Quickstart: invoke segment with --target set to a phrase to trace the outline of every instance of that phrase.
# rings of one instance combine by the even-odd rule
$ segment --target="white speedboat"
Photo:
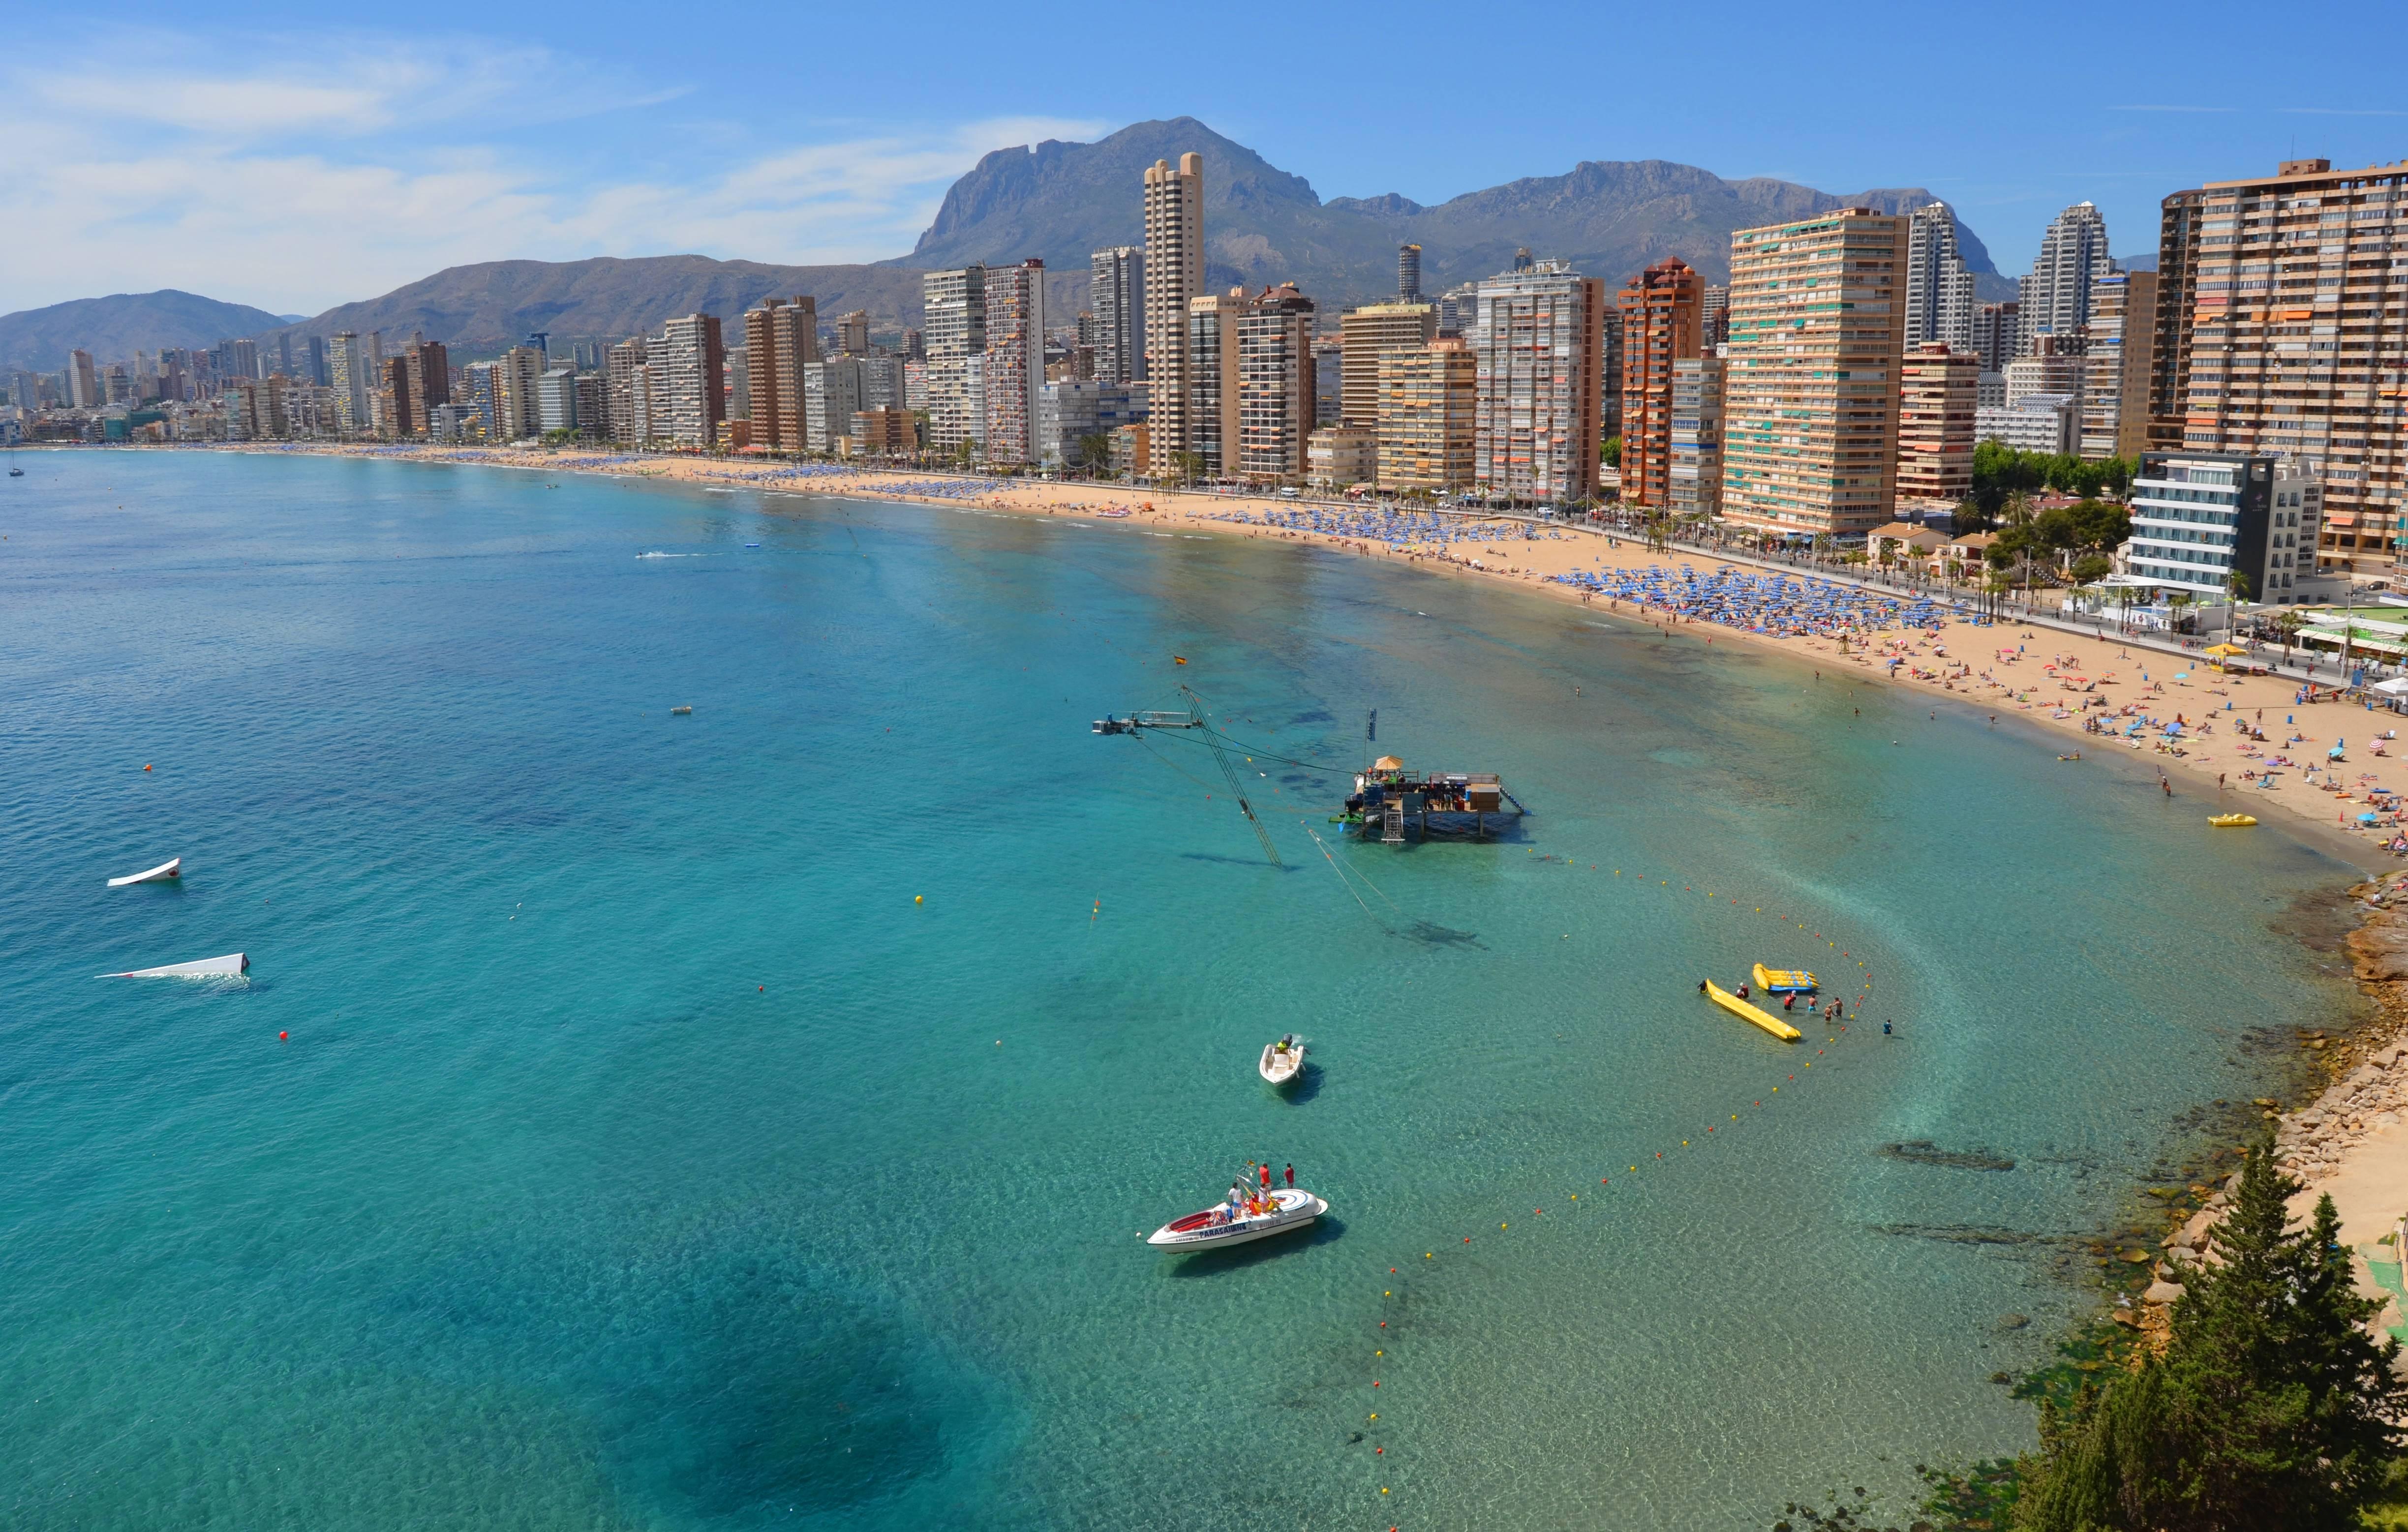
[[[1149,1246],[1183,1251],[1235,1245],[1309,1226],[1329,1210],[1327,1202],[1306,1190],[1281,1186],[1268,1192],[1268,1210],[1252,1214],[1240,1208],[1234,1212],[1226,1201],[1166,1224],[1148,1237]]]
[[[1300,1078],[1306,1050],[1302,1042],[1288,1033],[1264,1049],[1259,1065],[1259,1072],[1264,1080],[1275,1086],[1284,1086]]]
[[[108,880],[108,886],[113,888],[146,882],[174,880],[180,877],[180,856],[152,868],[135,874]]]

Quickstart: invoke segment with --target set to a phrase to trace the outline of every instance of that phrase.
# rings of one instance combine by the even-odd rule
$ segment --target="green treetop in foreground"
[[[2408,1392],[2390,1370],[2400,1346],[2373,1339],[2364,1326],[2382,1305],[2357,1296],[2331,1198],[2322,1197],[2305,1229],[2289,1230],[2286,1203],[2300,1187],[2275,1169],[2270,1136],[2247,1157],[2229,1215],[2210,1237],[2224,1263],[2186,1271],[2186,1293],[2173,1306],[2166,1352],[2078,1399],[2069,1418],[2042,1406],[2043,1458],[2029,1470],[2014,1524],[2025,1532],[2229,1532],[2280,1527],[2304,1532],[2358,1527],[2360,1509],[2373,1501],[2401,1446],[2398,1417]]]
[[[2371,1525],[2363,1513],[2382,1502],[2401,1457],[2401,1418],[2408,1390],[2391,1370],[2401,1348],[2364,1327],[2382,1305],[2357,1296],[2330,1196],[2322,1197],[2305,1228],[2291,1229],[2286,1203],[2300,1187],[2275,1168],[2271,1133],[2251,1148],[2225,1220],[2209,1237],[2221,1264],[2185,1270],[2186,1294],[2172,1305],[2167,1345],[2076,1396],[2066,1409],[2041,1402],[2042,1450],[2013,1464],[1985,1465],[1968,1477],[1928,1475],[1939,1490],[1914,1529],[1974,1527],[2042,1532],[2345,1532]],[[1807,1528],[1874,1529],[1862,1490],[1826,1511],[1793,1504],[1787,1512]]]

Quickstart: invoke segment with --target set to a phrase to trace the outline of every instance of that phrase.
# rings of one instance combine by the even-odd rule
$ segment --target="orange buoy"
[[[280,1031],[279,1037],[280,1042],[289,1039],[289,1033],[285,1031]]]
[[[152,768],[151,765],[146,764],[143,768],[144,771],[148,772],[151,770]]]

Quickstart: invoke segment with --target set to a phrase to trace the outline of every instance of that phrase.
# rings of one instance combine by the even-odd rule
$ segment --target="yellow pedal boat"
[[[2258,821],[2254,816],[2244,813],[2229,813],[2210,816],[2208,823],[2214,827],[2248,827],[2257,825]]]
[[[1770,969],[1760,963],[1754,965],[1752,978],[1757,988],[1768,993],[1789,993],[1811,994],[1817,990],[1817,981],[1810,970]]]
[[[1803,1036],[1798,1029],[1772,1014],[1708,981],[1704,990],[1716,1004],[1784,1041],[1797,1041]]]

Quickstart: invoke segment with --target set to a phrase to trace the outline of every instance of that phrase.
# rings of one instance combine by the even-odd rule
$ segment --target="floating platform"
[[[1410,838],[1465,838],[1483,840],[1510,826],[1527,811],[1493,773],[1426,773],[1407,771],[1395,757],[1384,757],[1355,778],[1354,790],[1345,801],[1345,812],[1335,819],[1364,838],[1376,838],[1387,844],[1402,844]]]
[[[1791,1024],[1709,981],[1705,991],[1717,1005],[1784,1041],[1798,1041],[1802,1036],[1801,1032]]]
[[[1753,966],[1753,981],[1758,989],[1770,994],[1793,993],[1810,995],[1817,991],[1817,981],[1810,970],[1770,969],[1760,962]]]

